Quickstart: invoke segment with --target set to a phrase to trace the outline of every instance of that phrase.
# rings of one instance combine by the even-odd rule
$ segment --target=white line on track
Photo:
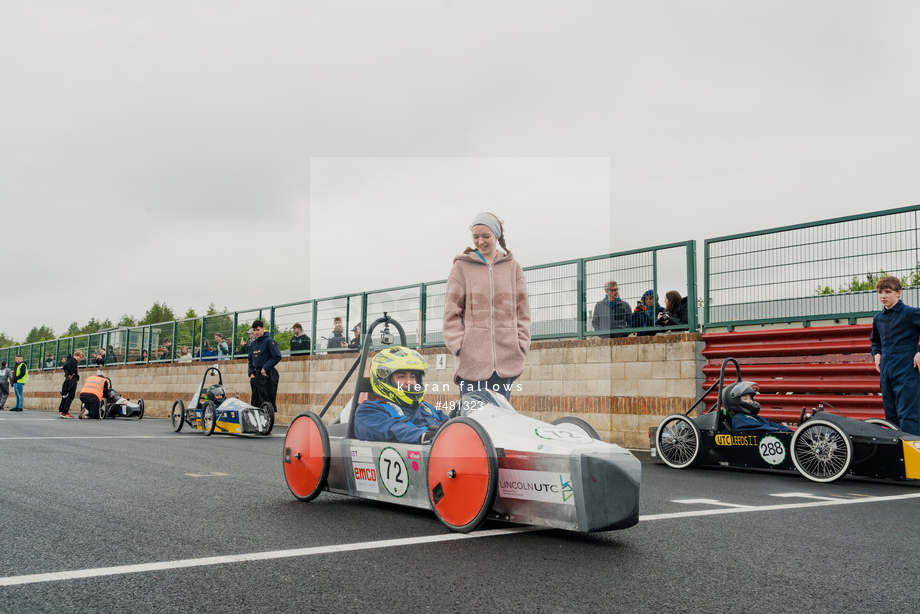
[[[65,439],[146,439],[169,438],[173,438],[177,441],[190,440],[194,438],[184,437],[177,437],[173,435],[145,436],[141,435],[107,436],[102,435],[90,436],[85,436],[75,435],[73,436],[35,436],[13,437],[0,437],[0,440],[6,441],[11,440],[42,440]]]
[[[463,534],[452,533],[440,535],[335,545],[286,550],[159,562],[145,564],[129,565],[18,576],[0,577],[0,586],[13,586],[45,582],[107,576],[223,564],[298,557],[445,542],[466,539],[473,539],[545,530],[545,527],[516,527]],[[920,493],[857,499],[844,499],[775,505],[726,508],[641,516],[639,522],[690,517],[782,510],[906,500],[920,498]]]
[[[287,558],[405,546],[498,536],[539,530],[543,527],[516,527],[465,534],[453,533],[441,535],[355,543],[266,552],[160,562],[153,563],[58,572],[0,578],[0,586],[10,586],[43,582],[107,576],[122,574],[155,571],[243,562],[260,561]]]
[[[840,500],[839,498],[818,496],[808,493],[781,493],[777,494],[772,494],[769,496],[784,498],[804,498],[817,500],[830,501],[836,501]]]
[[[689,504],[704,504],[735,508],[749,508],[753,506],[746,505],[727,503],[712,499],[688,499],[686,500],[673,500],[674,503]]]

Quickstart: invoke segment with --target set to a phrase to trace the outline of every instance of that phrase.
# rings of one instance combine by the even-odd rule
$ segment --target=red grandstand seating
[[[705,377],[704,390],[717,380],[722,362],[727,357],[735,358],[741,366],[743,379],[758,382],[760,391],[757,399],[761,406],[761,415],[771,420],[797,422],[803,407],[811,409],[823,403],[850,417],[860,419],[884,417],[879,380],[870,352],[870,324],[703,334],[703,340],[706,345],[702,355],[709,360],[703,370]],[[736,376],[733,365],[726,366],[726,382],[734,381]],[[716,391],[706,396],[707,407],[711,407],[716,401]]]

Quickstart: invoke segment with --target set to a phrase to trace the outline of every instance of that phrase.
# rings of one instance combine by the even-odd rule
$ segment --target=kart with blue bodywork
[[[357,440],[352,418],[358,404],[374,393],[365,369],[372,332],[382,324],[381,342],[392,345],[391,325],[398,329],[401,345],[406,346],[404,329],[385,313],[368,330],[359,356],[319,415],[309,411],[299,413],[288,429],[283,450],[282,466],[289,489],[298,500],[310,501],[324,491],[429,510],[451,531],[466,532],[476,529],[487,519],[587,532],[628,528],[637,524],[641,468],[639,460],[622,447],[605,443],[591,425],[577,417],[564,417],[551,424],[519,414],[505,398],[486,389],[466,395],[428,445]],[[351,401],[328,427],[321,419],[355,370],[359,375]]]
[[[732,425],[732,414],[722,406],[726,364],[733,363],[738,382],[742,382],[740,367],[735,359],[728,358],[722,363],[719,379],[708,388],[684,414],[675,414],[665,417],[658,426],[649,428],[651,458],[674,468],[717,466],[798,472],[814,482],[831,482],[848,475],[891,480],[920,479],[920,437],[902,432],[883,419],[858,420],[824,410],[823,406],[808,411],[803,407],[798,426],[789,432],[746,430],[735,430]],[[704,398],[718,386],[717,401],[706,411]],[[691,418],[690,414],[702,403],[704,409],[700,416]]]
[[[185,424],[200,431],[207,436],[215,432],[223,433],[268,436],[273,429],[275,410],[271,403],[265,402],[259,407],[252,406],[235,396],[230,396],[224,388],[220,370],[216,367],[208,367],[205,371],[201,383],[193,394],[187,407],[180,398],[174,401],[171,412],[171,422],[174,431],[180,432]]]

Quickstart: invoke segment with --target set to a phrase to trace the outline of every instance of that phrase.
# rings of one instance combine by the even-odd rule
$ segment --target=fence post
[[[697,301],[698,297],[696,273],[696,244],[695,240],[689,240],[686,248],[688,296],[688,318],[689,332],[696,332],[698,329],[698,306]]]
[[[576,265],[577,269],[576,274],[577,280],[576,285],[577,299],[577,303],[576,307],[578,320],[577,325],[577,339],[581,340],[585,338],[587,310],[586,301],[586,282],[585,261],[583,258],[579,258]]]

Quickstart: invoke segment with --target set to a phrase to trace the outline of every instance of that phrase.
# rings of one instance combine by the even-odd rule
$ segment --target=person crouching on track
[[[249,364],[248,370],[252,392],[251,405],[257,407],[266,401],[271,403],[273,407],[277,412],[276,398],[279,379],[279,374],[275,366],[281,361],[282,356],[276,342],[272,338],[265,330],[262,320],[256,320],[251,324],[255,337],[251,342],[248,355]]]
[[[108,398],[111,385],[110,379],[100,372],[93,376],[89,377],[80,392],[80,400],[84,407],[81,411],[80,419],[100,419],[99,413],[100,405],[103,398]]]
[[[760,404],[754,401],[753,397],[757,393],[754,382],[742,381],[730,384],[723,389],[722,396],[722,403],[725,410],[732,414],[732,430],[738,431],[791,432],[788,427],[765,419],[759,416]]]
[[[373,358],[370,370],[371,385],[379,400],[368,400],[358,406],[355,413],[355,436],[361,440],[398,442],[413,444],[429,444],[441,424],[449,418],[444,413],[423,401],[425,391],[423,381],[429,365],[419,353],[404,346],[395,346],[381,351]]]

